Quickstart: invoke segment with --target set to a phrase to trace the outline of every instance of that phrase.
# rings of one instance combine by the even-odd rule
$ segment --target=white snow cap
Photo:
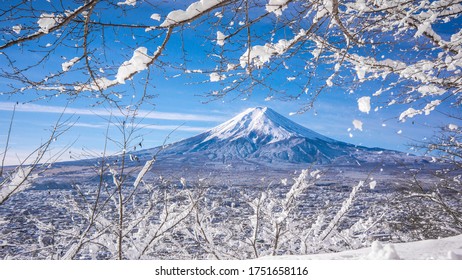
[[[370,100],[371,98],[368,96],[363,96],[357,100],[358,106],[358,107],[360,111],[368,114],[371,109]]]
[[[244,137],[257,141],[260,136],[265,137],[271,135],[272,139],[270,143],[276,142],[296,136],[306,137],[312,139],[320,139],[329,142],[333,142],[334,140],[317,133],[302,126],[282,116],[271,109],[266,107],[257,107],[255,108],[250,108],[246,110],[232,119],[208,131],[209,135],[204,141],[207,141],[211,139],[227,139],[232,140]]]

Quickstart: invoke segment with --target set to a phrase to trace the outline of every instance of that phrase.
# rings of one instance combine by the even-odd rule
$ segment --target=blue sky
[[[191,90],[188,85],[181,85],[181,79],[176,83],[178,90],[169,89],[161,92],[155,100],[155,109],[145,108],[139,115],[144,117],[139,127],[144,127],[136,134],[141,137],[145,148],[161,145],[169,135],[167,142],[172,142],[196,135],[225,121],[249,107],[268,106],[292,120],[329,137],[354,144],[413,152],[408,145],[415,140],[422,140],[432,136],[436,127],[444,124],[446,118],[437,112],[433,112],[431,117],[416,117],[403,123],[397,121],[400,110],[395,107],[382,109],[376,112],[371,111],[368,115],[357,110],[356,95],[334,94],[330,96],[321,96],[312,111],[299,115],[290,115],[298,109],[296,102],[265,101],[265,94],[254,93],[248,100],[227,100],[231,98],[204,103],[205,98],[196,96],[201,89]],[[45,102],[41,101],[17,106],[7,161],[10,165],[15,163],[49,137],[49,131],[65,108],[57,102]],[[70,103],[65,115],[73,126],[53,145],[52,153],[67,145],[72,144],[71,153],[74,159],[99,154],[103,149],[106,129],[110,114],[109,109],[101,107],[93,108],[76,103]],[[4,142],[14,103],[4,96],[0,96],[0,123],[2,143]],[[364,122],[363,131],[355,130],[352,122],[355,118]],[[112,138],[121,137],[113,126],[110,131]],[[118,151],[116,146],[109,147],[112,153]],[[68,153],[61,160],[72,159]],[[209,88],[204,83],[204,92]],[[372,103],[373,108],[380,105]],[[112,116],[113,121],[118,117]]]
[[[437,127],[447,124],[447,118],[436,110],[429,116],[417,116],[403,123],[398,121],[398,115],[409,107],[404,105],[387,106],[388,100],[378,98],[372,99],[372,111],[368,114],[358,111],[357,99],[362,96],[370,96],[374,89],[382,87],[377,83],[367,86],[361,86],[351,92],[340,86],[335,87],[320,96],[313,109],[303,114],[290,114],[297,111],[304,105],[303,101],[282,101],[278,99],[267,100],[268,90],[262,87],[257,89],[249,96],[232,93],[222,99],[212,100],[204,95],[217,87],[220,83],[207,83],[207,75],[175,75],[179,73],[172,68],[156,66],[149,74],[152,86],[147,89],[150,94],[156,95],[151,104],[146,103],[141,108],[140,130],[136,133],[143,142],[144,148],[154,147],[162,144],[169,135],[167,142],[172,142],[196,135],[229,119],[249,107],[267,106],[296,122],[326,136],[353,144],[411,152],[408,145],[416,141],[421,141],[432,136]],[[107,104],[97,105],[97,100],[90,98],[78,98],[70,101],[67,95],[35,100],[46,93],[39,92],[10,95],[0,95],[0,150],[4,149],[10,120],[15,102],[19,102],[15,116],[6,160],[8,164],[16,164],[39,145],[47,139],[51,128],[66,107],[65,117],[69,119],[70,130],[54,143],[50,154],[72,144],[72,148],[60,160],[64,160],[99,155],[103,149],[106,129],[110,117],[113,122],[118,118],[116,111]],[[216,48],[216,44],[208,42],[205,38],[188,32],[174,34],[167,47],[163,61],[179,62],[182,57],[181,48],[184,44],[189,60],[187,67],[194,69],[201,67],[211,69],[215,65],[208,55],[212,49]],[[117,65],[130,57],[134,48],[147,45],[151,53],[159,43],[143,36],[144,31],[135,34],[121,30],[116,38],[111,38],[109,33],[107,40],[114,42],[108,46],[111,57],[107,60]],[[130,104],[133,96],[138,99],[143,89],[142,83],[147,73],[139,73],[132,82],[116,88],[123,95],[122,104]],[[60,67],[61,63],[68,60],[78,54],[78,50],[57,49],[55,58],[43,67],[29,74],[39,76],[41,71],[52,72],[53,67]],[[18,59],[19,63],[26,63],[38,54],[27,51],[35,48],[32,44],[23,48],[13,48],[8,51]],[[135,21],[139,18],[148,18],[153,11],[146,8],[131,11],[126,17],[114,19],[127,22]],[[282,85],[287,93],[295,92],[300,89],[296,85],[276,76],[266,82]],[[57,39],[52,35],[46,35],[35,46],[52,43]],[[76,72],[67,76],[67,80],[80,79],[86,75],[81,72]],[[363,122],[363,131],[355,130],[352,122],[356,119]],[[8,81],[0,79],[0,92],[8,91]],[[115,139],[119,136],[116,127],[110,126],[110,136]],[[264,22],[256,32],[266,32],[269,22]],[[198,28],[197,33],[216,32],[208,30],[208,26]],[[112,143],[108,149],[112,152],[117,152],[118,148]],[[440,106],[438,110],[451,111],[450,106]],[[277,68],[281,73],[285,71],[286,76],[288,70]],[[44,0],[40,5],[48,5]],[[287,30],[281,30],[280,36]]]

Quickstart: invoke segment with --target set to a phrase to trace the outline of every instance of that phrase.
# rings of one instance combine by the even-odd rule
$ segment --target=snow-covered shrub
[[[438,134],[418,148],[425,149],[432,165],[431,170],[421,169],[412,169],[407,180],[402,180],[398,190],[399,195],[391,202],[395,213],[401,213],[401,219],[395,219],[393,230],[400,233],[403,241],[437,238],[450,236],[462,233],[462,130],[458,125],[450,124],[440,129]],[[461,119],[454,117],[455,122]]]
[[[246,192],[241,191],[237,200],[240,205],[237,209],[233,205],[229,207],[212,202],[208,203],[200,202],[190,223],[185,230],[199,248],[206,252],[206,256],[219,259],[240,259],[255,258],[271,255],[293,254],[294,255],[325,252],[338,251],[363,247],[371,243],[373,239],[370,235],[381,217],[358,218],[353,222],[343,223],[364,182],[361,181],[351,189],[350,193],[340,205],[330,205],[328,210],[335,209],[335,212],[324,210],[320,206],[318,211],[312,212],[306,210],[306,195],[317,188],[316,183],[322,175],[319,171],[303,170],[290,187],[281,189],[273,185],[264,188]],[[226,216],[220,216],[224,212]]]

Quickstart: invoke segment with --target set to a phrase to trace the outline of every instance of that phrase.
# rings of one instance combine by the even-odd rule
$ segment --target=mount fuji
[[[154,148],[138,152],[138,156],[145,157],[156,154],[159,159],[167,160],[174,159],[177,164],[192,164],[198,166],[237,163],[235,162],[262,164],[298,164],[305,163],[326,165],[331,164],[357,164],[373,162],[393,161],[397,158],[409,157],[400,152],[376,148],[369,148],[338,141],[319,134],[290,120],[267,107],[250,108],[228,121],[196,136],[171,144],[162,148]]]

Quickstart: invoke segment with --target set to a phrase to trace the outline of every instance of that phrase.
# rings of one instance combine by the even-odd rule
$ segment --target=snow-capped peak
[[[308,129],[296,123],[277,113],[271,109],[266,107],[255,107],[246,110],[230,120],[206,132],[209,136],[203,142],[213,139],[227,139],[231,141],[241,138],[245,138],[255,143],[262,141],[264,139],[266,143],[272,143],[288,139],[294,137],[301,137],[313,139],[319,139],[330,142],[333,140]]]
[[[172,144],[162,152],[164,157],[185,161],[193,161],[201,166],[213,162],[218,165],[236,162],[268,163],[274,164],[283,163],[291,164],[306,163],[327,164],[335,162],[339,164],[357,164],[361,161],[372,162],[396,155],[396,152],[358,146],[331,139],[302,126],[266,107],[257,107],[248,109],[226,122],[214,128],[196,136]]]

